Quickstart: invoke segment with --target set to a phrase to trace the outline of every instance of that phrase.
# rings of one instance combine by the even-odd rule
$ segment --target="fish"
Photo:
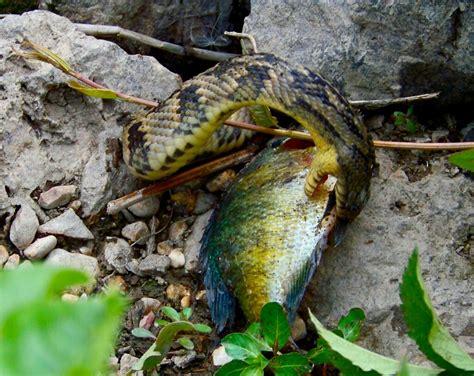
[[[336,178],[329,177],[319,185],[314,195],[309,199],[304,192],[304,182],[314,156],[314,147],[300,148],[295,140],[279,140],[271,142],[252,162],[243,168],[213,214],[203,235],[200,253],[200,259],[211,317],[219,333],[234,324],[237,302],[249,322],[258,322],[261,308],[268,302],[278,302],[285,308],[290,322],[294,319],[305,290],[315,271],[323,251],[327,247],[330,233],[335,224],[335,200],[334,189]]]

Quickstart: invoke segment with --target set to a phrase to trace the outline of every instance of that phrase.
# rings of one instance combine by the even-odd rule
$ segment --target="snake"
[[[190,163],[205,152],[223,152],[243,142],[249,134],[221,124],[241,108],[256,105],[266,106],[290,116],[309,132],[316,146],[317,151],[305,180],[304,189],[306,195],[311,196],[327,175],[336,176],[336,213],[338,220],[350,222],[359,214],[369,198],[371,177],[374,164],[374,150],[373,143],[360,115],[338,91],[320,75],[301,65],[291,63],[272,54],[261,53],[236,57],[220,63],[184,83],[180,89],[160,104],[142,116],[137,116],[123,128],[123,154],[125,162],[135,176],[149,180],[156,180],[168,176]]]

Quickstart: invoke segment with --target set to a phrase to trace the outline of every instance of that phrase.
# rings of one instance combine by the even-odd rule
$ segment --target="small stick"
[[[110,36],[122,37],[131,40],[159,49],[182,56],[190,55],[204,60],[217,61],[222,61],[239,55],[230,53],[212,51],[204,49],[192,47],[188,47],[186,48],[172,43],[159,40],[140,33],[125,29],[118,26],[106,25],[95,25],[79,23],[74,24],[78,30],[88,35],[103,37]]]
[[[212,173],[220,171],[226,168],[246,162],[259,150],[259,146],[253,145],[240,151],[189,170],[179,174],[167,180],[141,189],[109,202],[107,206],[107,213],[111,215],[119,212],[124,209],[149,197],[166,191],[172,188],[200,177],[206,176]]]
[[[235,32],[231,31],[225,31],[224,34],[225,35],[229,36],[243,39],[247,39],[251,44],[252,47],[252,51],[244,51],[244,55],[249,54],[254,54],[258,53],[257,45],[256,42],[255,38],[251,34]],[[245,49],[242,45],[242,49],[244,50]]]
[[[362,108],[368,110],[373,110],[378,109],[392,105],[399,104],[405,104],[414,102],[434,99],[439,96],[440,92],[431,93],[423,94],[412,96],[404,97],[389,99],[367,100],[361,100],[349,101],[351,105],[358,108]]]

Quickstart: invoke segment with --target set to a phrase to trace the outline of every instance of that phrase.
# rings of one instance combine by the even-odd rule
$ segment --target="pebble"
[[[213,179],[209,181],[206,185],[207,190],[212,193],[215,192],[226,190],[235,179],[237,175],[235,171],[230,169],[224,171],[219,174]]]
[[[140,271],[139,266],[139,262],[137,259],[133,258],[126,264],[126,269],[132,273],[141,277],[146,276]]]
[[[384,126],[385,116],[383,115],[374,115],[364,119],[364,122],[366,126],[369,130],[376,130],[381,128]]]
[[[177,368],[183,369],[187,367],[190,363],[196,359],[196,352],[193,350],[189,350],[183,355],[174,355],[171,359]]]
[[[180,284],[170,284],[166,289],[166,295],[169,300],[173,301],[177,301],[184,297],[184,296],[188,296],[192,295],[190,290],[187,286]]]
[[[61,297],[62,302],[63,301],[70,302],[77,302],[79,300],[79,296],[72,294],[68,293],[64,293]]]
[[[59,216],[52,219],[39,227],[38,230],[40,233],[47,234],[61,235],[72,238],[90,240],[94,239],[93,235],[74,211],[71,207]]]
[[[107,280],[106,284],[108,288],[112,288],[117,289],[123,293],[127,293],[127,284],[123,277],[119,275],[114,275],[107,279]]]
[[[8,251],[6,247],[2,245],[0,245],[0,267],[2,267],[7,261],[9,257],[9,255]]]
[[[94,247],[94,242],[92,241],[88,241],[87,244],[79,247],[79,251],[81,254],[88,255],[88,256],[92,255],[92,254]]]
[[[123,227],[121,232],[122,236],[131,241],[141,245],[146,244],[148,237],[150,233],[149,229],[146,223],[142,221],[138,221],[127,225]]]
[[[168,240],[158,243],[157,247],[157,251],[159,254],[168,256],[173,249],[174,249],[173,243],[171,240]]]
[[[32,208],[28,205],[24,204],[17,213],[12,223],[10,228],[10,232],[9,236],[11,241],[18,249],[22,250],[29,246],[33,241],[39,226],[39,222],[37,217],[35,213]]]
[[[180,268],[184,266],[185,264],[185,257],[183,253],[181,248],[176,248],[172,250],[171,250],[168,256],[169,257],[171,262],[171,266],[174,268]]]
[[[59,186],[53,187],[47,191],[40,194],[39,198],[38,203],[42,208],[47,209],[51,209],[68,204],[72,198],[76,195],[77,187],[73,185],[65,185],[63,186]]]
[[[54,235],[50,235],[45,237],[40,238],[35,241],[24,250],[24,254],[28,259],[33,260],[38,260],[43,258],[56,247],[57,243],[57,239]]]
[[[224,346],[221,345],[214,350],[212,354],[212,359],[214,367],[215,366],[220,366],[224,365],[228,363],[232,360],[232,358],[228,356],[225,350]]]
[[[439,142],[446,142],[449,135],[449,130],[436,130],[431,133],[431,138],[432,142],[436,143]]]
[[[157,196],[153,196],[148,198],[129,207],[128,206],[128,210],[138,217],[145,218],[155,215],[158,211],[160,207],[160,201]]]
[[[155,321],[155,314],[152,312],[148,312],[148,313],[144,315],[141,319],[139,323],[139,327],[142,328],[146,329],[150,329],[153,325]]]
[[[162,274],[166,272],[170,265],[170,261],[169,257],[155,254],[147,255],[143,260],[141,260],[138,266],[138,270],[144,275],[148,275],[152,276]]]
[[[212,212],[211,210],[197,217],[192,227],[191,233],[186,240],[184,247],[184,253],[186,261],[185,264],[185,269],[188,271],[195,271],[199,266],[199,254],[201,246],[201,240],[205,229],[210,219]]]
[[[184,235],[188,228],[188,226],[186,222],[186,220],[182,220],[172,223],[169,229],[169,240],[179,245],[183,243],[183,241]]]
[[[182,297],[180,302],[181,308],[186,308],[191,306],[191,299],[190,295],[185,295],[187,296]]]
[[[74,210],[76,213],[82,206],[82,202],[79,200],[73,200],[68,206],[68,208],[70,208]]]
[[[297,315],[291,327],[291,335],[294,341],[299,341],[306,337],[307,333],[306,325],[303,319],[298,315]]]
[[[127,376],[131,373],[135,376],[142,376],[144,375],[143,371],[133,371],[132,373],[132,368],[134,364],[138,361],[138,358],[131,355],[127,353],[124,353],[120,359],[120,368],[118,372],[118,376]]]
[[[195,207],[193,213],[197,215],[202,214],[213,208],[217,203],[217,197],[213,194],[200,191],[197,196]]]
[[[14,254],[10,255],[4,266],[3,265],[4,270],[11,270],[17,268],[20,262],[20,256],[17,254]]]
[[[202,300],[206,298],[206,290],[202,290],[198,291],[195,297],[196,301],[198,301]]]
[[[53,265],[68,267],[74,268],[85,272],[95,279],[99,276],[100,271],[97,259],[93,257],[84,255],[79,253],[72,253],[60,248],[57,248],[50,252],[45,261],[46,264]]]
[[[144,297],[140,299],[140,303],[143,305],[143,309],[145,314],[152,312],[157,313],[159,310],[161,306],[161,302],[157,299],[146,297]]]
[[[108,237],[104,249],[104,257],[107,264],[109,270],[115,270],[120,273],[123,274],[127,273],[126,265],[131,261],[132,253],[131,247],[128,242],[122,239],[118,238]]]

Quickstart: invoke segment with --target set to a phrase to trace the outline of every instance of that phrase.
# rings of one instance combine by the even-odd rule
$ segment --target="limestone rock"
[[[40,233],[47,234],[61,235],[72,238],[89,240],[94,238],[93,234],[90,231],[76,214],[73,209],[69,209],[59,216],[54,218],[43,225],[39,226],[38,230]]]
[[[73,185],[67,185],[63,186],[56,186],[49,189],[48,191],[41,193],[39,198],[38,203],[42,208],[47,209],[52,209],[61,206],[66,205],[73,198],[77,191],[77,187]]]
[[[35,241],[29,246],[24,250],[24,254],[28,259],[32,260],[36,260],[41,259],[47,255],[51,251],[56,247],[57,243],[57,239],[54,235],[45,236],[47,237],[40,238]]]
[[[145,244],[147,241],[147,236],[151,233],[146,223],[142,221],[138,221],[127,225],[123,227],[121,232],[122,236],[128,239],[133,242],[137,242],[139,244]]]
[[[131,260],[132,254],[132,250],[129,244],[125,240],[118,238],[108,238],[104,250],[104,256],[105,260],[110,267],[110,269],[116,269],[119,273],[124,274],[127,272],[126,266]]]
[[[160,207],[160,199],[156,196],[152,196],[143,201],[137,203],[129,207],[128,206],[128,210],[138,217],[146,218],[155,215],[158,211]]]
[[[188,271],[194,271],[198,268],[199,264],[199,253],[201,245],[200,241],[203,235],[205,229],[210,219],[213,210],[209,210],[209,211],[197,217],[192,227],[191,233],[186,240],[184,248],[184,253],[186,261],[185,264],[185,269]]]
[[[31,244],[35,236],[39,226],[39,222],[37,217],[35,213],[32,208],[28,204],[23,204],[17,213],[12,223],[10,230],[10,240],[18,249],[22,250]]]
[[[87,273],[95,279],[99,276],[100,272],[99,266],[96,258],[89,256],[83,255],[79,253],[75,253],[69,252],[63,249],[55,248],[47,257],[44,263],[51,265],[69,267],[77,269]]]
[[[170,259],[166,256],[151,254],[139,262],[138,268],[139,272],[145,275],[149,275],[153,276],[160,275],[166,272],[170,265]]]

